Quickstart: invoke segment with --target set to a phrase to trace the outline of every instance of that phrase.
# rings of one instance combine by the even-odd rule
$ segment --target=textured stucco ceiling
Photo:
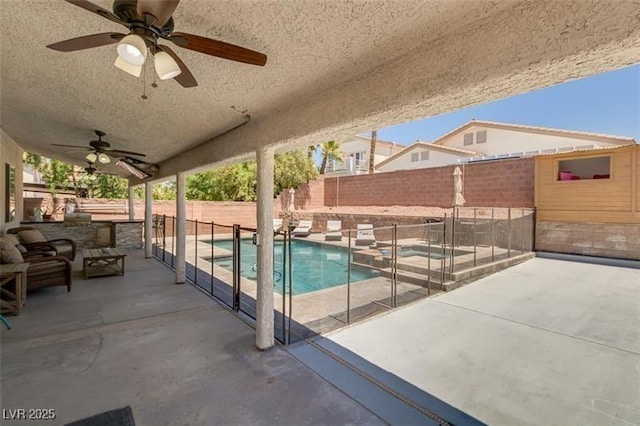
[[[253,1],[183,0],[174,14],[176,30],[197,34],[245,46],[269,55],[266,67],[256,67],[227,61],[175,47],[200,84],[187,90],[172,81],[160,82],[157,89],[149,88],[151,68],[147,72],[147,100],[141,99],[142,81],[114,68],[115,45],[64,54],[44,48],[47,44],[92,33],[125,30],[121,26],[63,1],[1,0],[1,124],[4,131],[26,149],[81,164],[83,153],[51,149],[51,143],[85,144],[93,138],[93,129],[103,130],[114,148],[145,152],[150,162],[161,163],[160,176],[248,156],[263,144],[298,145],[438,113],[637,62],[640,58],[638,5],[631,1],[598,2],[442,1],[377,0],[365,1]],[[242,122],[245,109],[252,119],[245,127],[212,141],[215,136]],[[96,4],[111,10],[111,1],[94,0]]]

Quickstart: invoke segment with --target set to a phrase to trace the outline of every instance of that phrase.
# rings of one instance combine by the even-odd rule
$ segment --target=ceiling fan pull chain
[[[145,100],[149,98],[146,95],[146,68],[144,65],[142,70],[143,72],[143,93],[141,97]]]

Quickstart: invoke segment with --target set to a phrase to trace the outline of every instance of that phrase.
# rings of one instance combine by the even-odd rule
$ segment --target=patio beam
[[[274,153],[272,149],[261,147],[256,151],[258,172],[257,181],[257,230],[258,234],[257,257],[256,331],[256,345],[258,349],[264,350],[274,346],[274,330],[273,257],[274,234],[273,229]]]
[[[185,283],[186,277],[186,210],[185,173],[181,172],[176,175],[177,190],[176,205],[177,216],[176,220],[175,245],[176,249],[175,256],[175,262],[176,284],[181,284]]]
[[[152,258],[152,206],[153,202],[152,195],[152,182],[145,182],[145,217],[144,232],[144,236],[145,258]]]

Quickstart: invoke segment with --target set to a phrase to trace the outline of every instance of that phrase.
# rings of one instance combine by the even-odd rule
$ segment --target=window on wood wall
[[[420,159],[421,161],[425,161],[429,160],[429,151],[422,151],[420,154]]]
[[[588,158],[565,160],[560,160],[558,163],[558,172],[557,180],[563,181],[589,179],[610,179],[610,156],[604,156],[602,157]]]
[[[420,158],[420,154],[417,152],[411,154],[411,162],[418,162]]]
[[[485,129],[484,131],[480,131],[476,132],[476,144],[485,143],[486,143],[487,139],[487,132]]]

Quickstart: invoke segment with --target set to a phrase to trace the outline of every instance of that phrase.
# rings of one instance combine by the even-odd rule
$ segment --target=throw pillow
[[[40,231],[33,229],[35,230],[23,230],[18,233],[19,238],[22,242],[26,244],[43,242],[47,242],[47,240]]]
[[[15,246],[16,246],[20,243],[16,235],[11,234],[7,234],[5,235],[1,235],[0,238],[6,241]]]
[[[25,262],[19,250],[13,245],[7,241],[3,239],[4,240],[0,240],[0,262],[4,264],[15,263],[20,263]]]

